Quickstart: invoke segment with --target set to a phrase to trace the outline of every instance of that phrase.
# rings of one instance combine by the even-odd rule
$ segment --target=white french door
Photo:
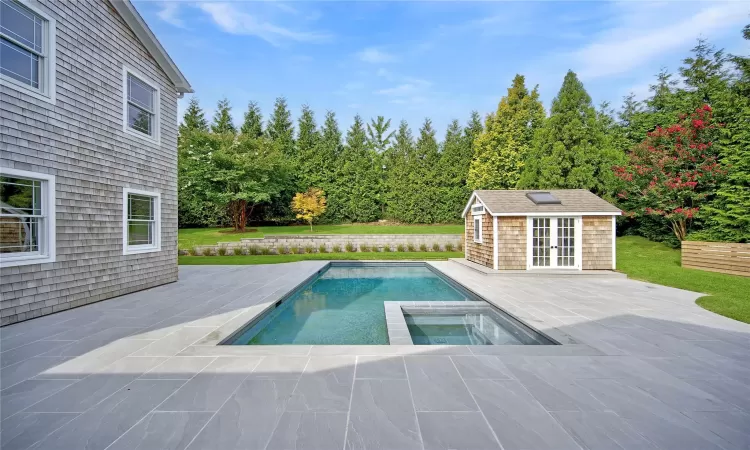
[[[580,217],[530,217],[527,224],[529,229],[527,254],[528,258],[527,268],[561,268],[580,269],[580,244],[581,238]]]

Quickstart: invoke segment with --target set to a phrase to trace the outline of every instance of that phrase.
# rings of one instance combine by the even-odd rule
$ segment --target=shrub
[[[297,246],[292,246],[288,248],[292,254],[297,254],[301,253],[300,250],[301,249]]]
[[[218,248],[218,255],[221,256],[225,256],[227,253],[227,248],[223,246]]]
[[[257,255],[261,253],[260,248],[256,245],[252,245],[247,248],[248,254],[253,255]]]
[[[243,254],[243,249],[239,247],[235,247],[233,250],[233,252],[235,256],[239,256]]]
[[[438,252],[442,249],[441,248],[439,243],[434,243],[432,247],[432,251],[437,252]]]
[[[345,247],[347,252],[355,252],[356,250],[354,246],[350,241],[349,243],[347,243]]]
[[[321,244],[318,249],[319,253],[327,253],[327,249],[325,244]]]
[[[461,241],[457,246],[457,251],[463,251],[463,244]]]
[[[428,250],[426,244],[422,243],[423,244],[420,244],[419,248],[421,252],[427,252]]]
[[[212,256],[213,252],[213,249],[211,248],[205,248],[202,253],[204,257],[205,256]]]
[[[199,254],[199,250],[195,247],[188,250],[188,254],[192,256],[195,256]]]
[[[304,247],[304,252],[308,254],[311,254],[315,252],[315,250],[314,246],[310,245]]]
[[[263,255],[268,255],[272,254],[272,252],[270,248],[264,247],[260,249],[260,253]]]
[[[452,243],[448,243],[446,244],[445,245],[445,251],[450,252],[454,251],[454,247]]]
[[[368,245],[364,244],[363,244],[359,246],[359,251],[362,252],[370,252],[371,250],[371,249]]]
[[[407,245],[407,249],[409,252],[413,252],[416,251],[416,246],[412,243],[408,243]]]
[[[391,252],[391,246],[388,244],[387,244],[383,247],[382,251],[385,252]]]
[[[334,245],[332,249],[332,252],[335,253],[340,253],[341,251],[341,246],[339,245]]]
[[[398,244],[396,248],[397,252],[405,252],[405,246],[402,244]]]
[[[287,254],[289,253],[289,249],[287,247],[283,246],[282,246],[278,248],[278,253],[281,254]]]

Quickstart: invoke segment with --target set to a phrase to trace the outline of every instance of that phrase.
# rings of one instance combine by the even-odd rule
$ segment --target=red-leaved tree
[[[688,116],[683,116],[676,124],[649,132],[645,140],[633,148],[629,154],[627,165],[613,167],[615,175],[622,181],[623,188],[619,194],[628,216],[658,215],[666,218],[679,241],[684,240],[690,223],[707,199],[714,191],[718,182],[725,172],[718,162],[712,139],[718,126],[713,120],[711,106],[704,105]]]

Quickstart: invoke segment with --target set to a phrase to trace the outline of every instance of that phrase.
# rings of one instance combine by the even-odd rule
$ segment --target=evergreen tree
[[[208,131],[208,124],[205,118],[203,110],[200,108],[198,99],[194,96],[190,98],[188,106],[183,116],[183,120],[179,127],[179,133],[182,137],[186,132],[195,130],[202,131]]]
[[[331,223],[338,223],[344,220],[344,204],[343,193],[348,188],[338,183],[337,178],[342,150],[342,135],[334,112],[329,111],[326,115],[315,150],[311,157],[306,159],[303,167],[306,168],[302,174],[303,180],[311,186],[321,187],[325,192],[328,203],[326,212],[320,220]]]
[[[433,207],[438,194],[437,165],[439,158],[438,145],[430,118],[426,118],[420,130],[420,134],[418,138],[412,154],[407,156],[408,184],[411,188],[412,195],[407,199],[408,211],[404,220],[410,223],[433,223],[435,219],[435,212]]]
[[[617,154],[606,134],[606,128],[592,105],[591,99],[574,72],[569,71],[566,75],[559,93],[552,102],[551,114],[534,136],[532,149],[528,156],[519,186],[528,189],[581,188],[590,190],[599,195],[610,197],[614,194],[614,178],[611,167],[621,162],[624,155]]]
[[[259,138],[263,136],[262,121],[262,116],[260,108],[256,102],[252,101],[248,104],[248,109],[244,116],[244,121],[240,130],[243,135],[253,138]]]
[[[347,134],[341,158],[343,165],[337,177],[337,182],[340,187],[340,195],[344,200],[346,207],[344,215],[350,222],[369,222],[375,220],[379,217],[378,188],[380,172],[375,166],[374,151],[369,148],[363,121],[358,114]]]
[[[211,132],[219,134],[227,133],[236,134],[236,128],[233,123],[231,115],[231,107],[228,100],[225,98],[218,102],[217,106],[217,110],[214,115],[213,122],[211,126]]]
[[[301,114],[298,120],[298,134],[296,143],[297,147],[296,153],[298,161],[298,169],[299,187],[301,191],[313,187],[321,188],[321,186],[317,186],[312,183],[315,178],[314,174],[318,173],[321,169],[317,160],[315,153],[318,148],[318,143],[320,136],[315,120],[314,113],[308,105],[303,105]]]
[[[412,158],[415,151],[413,135],[406,121],[402,120],[395,136],[393,145],[385,152],[384,161],[386,176],[385,187],[386,217],[398,221],[406,221],[409,213],[409,203],[413,190],[409,185],[409,168],[406,162]]]
[[[383,116],[378,116],[376,120],[371,118],[371,122],[367,124],[367,138],[372,148],[379,153],[383,153],[390,144],[391,139],[395,133],[395,131],[388,132],[391,123],[390,119],[386,120]]]
[[[285,97],[278,97],[275,102],[273,113],[269,119],[267,126],[266,133],[271,140],[278,143],[287,156],[294,156],[294,128],[291,113],[288,109],[287,103]]]
[[[711,205],[705,208],[701,215],[706,221],[707,228],[702,234],[706,239],[739,242],[750,242],[750,56],[733,55],[728,59],[735,67],[738,77],[732,87],[725,94],[727,98],[722,104],[726,109],[726,121],[720,132],[718,143],[720,161],[727,171],[726,179],[720,186]],[[746,25],[743,31],[744,38],[750,42],[750,25]]]
[[[623,130],[624,135],[629,145],[632,146],[642,141],[643,137],[639,133],[635,126],[638,116],[643,113],[643,107],[641,102],[637,101],[633,92],[624,97],[623,105],[618,115],[619,124]]]
[[[487,118],[484,132],[480,134],[475,143],[475,153],[469,170],[468,183],[475,189],[512,189],[516,187],[536,129],[543,123],[545,112],[536,87],[530,92],[526,89],[524,76],[516,75],[506,96],[501,99],[496,112]]]
[[[438,193],[435,203],[435,221],[441,223],[459,222],[463,206],[468,199],[471,193],[466,181],[472,157],[472,143],[457,120],[453,120],[448,127],[439,160],[437,178],[439,182]]]

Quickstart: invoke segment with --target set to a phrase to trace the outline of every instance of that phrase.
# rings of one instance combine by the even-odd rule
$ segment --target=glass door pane
[[[551,239],[550,218],[532,218],[532,267],[549,267],[551,263]]]
[[[557,258],[556,265],[559,267],[575,267],[575,218],[557,218]]]

